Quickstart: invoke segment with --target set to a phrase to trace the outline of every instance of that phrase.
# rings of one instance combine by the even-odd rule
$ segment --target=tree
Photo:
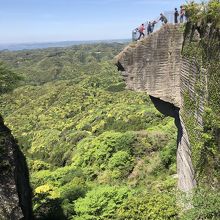
[[[17,74],[10,70],[1,62],[0,63],[0,94],[8,92],[15,88],[18,84],[18,83],[21,79],[21,77],[17,75]]]

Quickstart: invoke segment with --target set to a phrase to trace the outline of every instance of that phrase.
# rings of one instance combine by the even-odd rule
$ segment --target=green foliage
[[[111,44],[83,45],[79,45],[71,47],[65,48],[50,48],[42,50],[19,51],[17,52],[4,51],[0,52],[0,60],[4,61],[8,65],[13,69],[14,69],[24,77],[25,83],[34,85],[38,84],[37,85],[56,80],[64,80],[71,79],[76,82],[80,82],[82,80],[87,78],[95,73],[100,72],[101,74],[103,66],[99,62],[105,62],[110,60],[120,52],[125,45],[117,43],[113,43]]]
[[[34,210],[36,218],[36,219],[43,220],[52,220],[52,219],[56,220],[60,220],[65,219],[65,215],[64,217],[61,207],[61,202],[59,198],[60,196],[57,190],[58,189],[53,187],[53,186],[46,184],[47,185],[43,185],[36,188],[35,191],[33,202],[34,202]]]
[[[220,194],[219,190],[213,190],[207,189],[199,188],[194,192],[193,197],[192,204],[192,208],[186,211],[181,219],[182,220],[194,220],[207,219],[218,220],[220,217]]]
[[[1,95],[0,102],[0,110],[22,149],[28,159],[31,177],[31,183],[34,190],[34,209],[36,217],[40,219],[84,219],[88,218],[101,219],[112,219],[116,218],[118,208],[127,198],[131,194],[128,186],[133,187],[132,191],[139,191],[145,188],[150,190],[155,189],[163,192],[175,188],[176,180],[171,175],[176,173],[173,157],[173,151],[168,149],[176,138],[176,130],[173,120],[164,116],[156,110],[147,94],[126,90],[122,78],[113,63],[109,60],[121,50],[124,45],[118,44],[107,45],[103,44],[70,47],[30,51],[8,52],[0,52],[0,58],[6,61],[11,68],[24,76],[24,85],[16,89],[12,93]],[[169,165],[165,167],[161,156],[165,150]]]
[[[85,180],[81,179],[83,178],[75,177],[72,181],[66,184],[60,188],[61,196],[64,199],[68,199],[68,201],[72,202],[78,199],[79,198],[84,196],[87,190],[87,188],[85,184]]]
[[[191,60],[198,73],[195,78],[195,84],[194,89],[196,95],[189,94],[185,94],[184,103],[184,117],[190,138],[190,142],[192,146],[193,162],[196,168],[197,178],[199,181],[218,188],[219,182],[219,164],[220,152],[219,150],[220,144],[218,136],[219,136],[220,109],[219,100],[220,89],[219,84],[220,74],[219,70],[220,64],[219,60],[220,54],[220,15],[220,2],[217,0],[211,0],[206,3],[198,4],[191,2],[186,8],[189,15],[189,20],[186,25],[185,40],[183,51],[184,56]],[[197,115],[200,120],[200,125],[194,116]],[[204,109],[203,116],[201,113],[201,106],[202,104]],[[202,120],[202,127],[201,124],[201,118]]]
[[[201,4],[196,3],[193,1],[186,5],[186,13],[189,20],[191,22],[198,25],[202,26],[206,26],[209,24],[210,24],[212,28],[219,29],[220,27],[220,19],[219,15],[220,11],[220,4],[219,0],[211,0],[206,3],[199,3]]]
[[[1,61],[0,64],[0,94],[8,92],[14,89],[18,84],[19,80],[21,80],[21,77],[20,77],[15,73],[11,70],[6,67]]]
[[[133,159],[129,153],[125,151],[117,151],[117,152],[113,154],[111,158],[109,160],[108,165],[107,165],[109,169],[113,172],[117,172],[118,173],[117,177],[124,177],[128,175],[132,169],[133,167]]]
[[[208,85],[209,95],[208,99],[209,103],[209,104],[212,108],[215,113],[219,115],[220,114],[219,105],[219,97],[220,91],[219,87],[220,81],[220,62],[214,60],[210,62],[208,71],[209,81]],[[220,55],[220,52],[219,53]]]
[[[22,149],[28,158],[31,176],[31,183],[34,190],[34,211],[37,219],[138,219],[153,219],[157,220],[178,219],[179,210],[176,206],[176,200],[172,190],[176,185],[176,180],[172,174],[176,174],[175,158],[176,148],[176,129],[172,119],[166,117],[156,111],[149,98],[145,93],[138,93],[125,90],[125,85],[117,69],[110,60],[122,50],[123,44],[99,44],[75,46],[68,48],[57,48],[41,50],[12,52],[8,51],[0,52],[0,59],[6,62],[10,70],[0,63],[0,93],[4,93],[13,89],[19,78],[13,71],[24,77],[23,85],[9,94],[0,95],[0,110]],[[203,97],[204,89],[201,83],[204,68],[207,69],[208,93],[207,108],[203,117],[203,129],[197,125],[195,116],[200,100],[197,96],[192,100],[189,94],[185,94],[184,105],[184,115],[192,145],[193,159],[197,171],[203,178],[203,182],[208,183],[217,188],[219,184],[219,160],[220,113],[219,98],[220,91],[219,62],[219,0],[212,0],[205,4],[190,3],[185,7],[189,21],[186,27],[186,37],[183,52],[190,60],[197,60],[196,66],[200,73],[194,86],[199,97]],[[219,219],[219,191],[197,191],[194,196],[193,207],[184,214],[183,219]],[[0,166],[9,167],[2,160]],[[196,39],[195,35],[195,29],[200,34]],[[0,142],[5,140],[1,137]]]
[[[79,199],[76,201],[75,206],[75,210],[77,215],[72,219],[81,220],[79,219],[86,220],[90,220],[95,219],[99,220],[106,219],[117,219],[115,218],[116,214],[116,211],[120,206],[123,202],[131,193],[129,189],[125,187],[99,186],[101,187],[95,188],[86,194],[85,198]]]
[[[87,191],[88,190],[85,182],[86,181],[81,178],[77,177],[75,177],[72,181],[66,184],[60,188],[60,192],[62,201],[62,208],[64,213],[67,218],[72,218],[70,217],[76,214],[74,208],[74,201],[75,201],[79,198],[84,197]]]
[[[170,193],[162,192],[164,193],[159,193],[153,192],[155,193],[151,193],[136,195],[129,197],[120,207],[117,212],[117,219],[130,220],[163,220],[178,219],[178,213],[179,211],[177,205],[176,207],[175,195]]]
[[[204,181],[210,184],[218,186],[218,184],[220,181],[219,174],[220,176],[220,150],[218,147],[219,141],[220,121],[219,116],[214,113],[211,108],[206,108],[204,112],[203,121],[204,119],[204,124],[203,128],[202,135],[203,146],[201,150],[200,163],[200,169],[201,173],[199,173],[204,175],[204,172],[206,177]],[[214,172],[210,172],[211,169]]]
[[[50,168],[50,164],[47,163],[43,161],[35,159],[36,160],[31,160],[27,161],[29,162],[29,166],[33,169],[31,170],[35,172],[36,171],[44,170],[48,170]]]
[[[113,132],[104,132],[99,136],[94,138],[90,137],[85,139],[78,144],[77,147],[76,153],[73,158],[73,164],[77,167],[83,168],[84,172],[88,175],[92,177],[96,177],[101,172],[105,170],[106,168],[111,170],[114,168],[118,168],[118,171],[125,169],[123,172],[124,174],[128,174],[128,171],[132,169],[131,160],[132,162],[131,151],[131,146],[135,139],[135,135],[129,132],[125,133]],[[120,155],[124,157],[123,161],[119,162],[118,160]]]
[[[167,145],[162,149],[161,154],[161,158],[163,165],[167,168],[169,168],[171,164],[173,164],[176,160],[176,148],[177,150],[176,144],[177,146],[176,140],[172,140],[172,141],[167,144],[169,145]]]
[[[220,29],[220,15],[219,17],[220,9],[220,4],[219,0],[210,0],[208,3],[208,12],[207,19],[209,23],[210,21],[213,25],[215,27],[219,29]]]

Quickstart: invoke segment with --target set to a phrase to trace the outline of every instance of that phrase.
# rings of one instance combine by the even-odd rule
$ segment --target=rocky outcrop
[[[144,91],[149,94],[156,108],[163,114],[173,117],[178,130],[177,145],[177,162],[178,184],[179,189],[186,192],[191,190],[196,184],[194,177],[194,170],[192,165],[190,144],[187,132],[181,116],[182,98],[183,91],[189,87],[180,88],[185,83],[180,81],[185,79],[181,75],[182,69],[186,67],[181,55],[181,53],[183,42],[183,34],[179,25],[166,24],[161,29],[136,43],[133,43],[128,46],[116,57],[115,62],[122,74],[125,80],[128,89],[131,89],[137,91]]]
[[[1,174],[0,183],[0,220],[17,220],[22,219],[29,220],[33,219],[32,212],[32,203],[31,198],[32,192],[29,183],[29,176],[26,161],[24,156],[17,145],[15,140],[11,134],[10,130],[4,125],[3,120],[0,115],[0,170]]]
[[[180,80],[181,58],[181,52],[183,40],[183,35],[178,26],[172,25],[164,25],[160,30],[137,42],[138,43],[133,43],[126,47],[116,58],[116,64],[122,72],[128,89],[132,89],[138,91],[146,91],[150,95],[161,99],[167,102],[173,103],[174,105],[179,107],[181,106],[180,87]]]

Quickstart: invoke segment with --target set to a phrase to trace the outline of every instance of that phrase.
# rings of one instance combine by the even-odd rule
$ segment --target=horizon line
[[[128,38],[116,38],[114,39],[105,39],[89,40],[65,40],[49,41],[33,41],[27,42],[29,41],[23,42],[9,42],[1,43],[0,41],[0,45],[11,45],[28,44],[41,44],[58,43],[62,43],[67,42],[65,43],[72,42],[89,42],[108,41],[128,40],[128,41],[132,39]]]

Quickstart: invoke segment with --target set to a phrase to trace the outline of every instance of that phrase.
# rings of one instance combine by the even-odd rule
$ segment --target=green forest
[[[198,147],[193,150],[193,155],[215,155],[205,158],[201,166],[206,165],[203,175],[202,187],[197,188],[190,204],[191,208],[185,211],[179,198],[184,198],[177,189],[176,150],[177,129],[174,123],[174,119],[163,115],[156,109],[146,93],[127,90],[121,74],[113,62],[113,58],[127,45],[118,43],[101,43],[58,48],[16,51],[0,51],[0,113],[3,117],[6,124],[11,130],[27,160],[33,192],[33,207],[35,218],[39,220],[102,220],[106,219],[131,220],[160,220],[179,219],[184,220],[207,219],[218,220],[220,216],[220,202],[219,181],[214,177],[218,175],[219,163],[219,144],[216,137],[219,126],[219,90],[210,90],[214,101],[207,108],[210,114],[205,116],[206,122],[201,142],[196,142],[194,132],[198,134],[192,117],[188,114],[187,126]],[[219,15],[201,15],[197,5],[191,4],[188,12],[198,15],[193,17],[187,25],[191,31],[200,19],[217,19],[214,29],[219,31]],[[197,56],[203,56],[205,62],[213,62],[212,70],[214,69],[215,77],[210,83],[215,83],[219,76],[219,69],[214,68],[220,61],[207,56],[211,49],[208,47]],[[199,48],[204,48],[202,44],[189,41],[183,52],[193,57]],[[209,170],[214,170],[215,176],[210,180],[217,181],[213,185],[205,179]],[[214,0],[210,7],[215,13],[220,7],[219,2]],[[215,57],[219,55],[219,34],[212,38],[218,43]],[[202,42],[207,42],[207,34]],[[192,107],[190,102],[188,108]]]
[[[12,131],[27,159],[29,167],[34,196],[33,201],[34,213],[37,219],[176,219],[178,212],[175,201],[174,193],[176,188],[176,130],[173,119],[164,116],[156,110],[147,94],[130,91],[126,90],[121,76],[112,62],[113,57],[119,53],[125,45],[115,43],[111,44],[104,44],[75,46],[68,48],[60,48],[15,52],[1,52],[0,57],[7,65],[11,72],[16,72],[19,76],[19,81],[16,89],[9,93],[3,94],[0,101],[0,111],[4,118],[7,125]]]

